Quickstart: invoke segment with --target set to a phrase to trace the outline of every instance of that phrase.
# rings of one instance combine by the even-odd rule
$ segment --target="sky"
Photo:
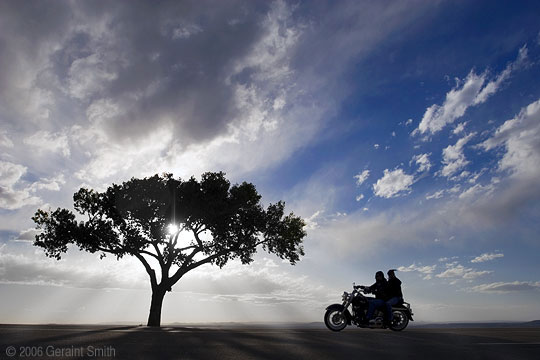
[[[265,204],[284,199],[287,209],[306,219],[305,255],[295,267],[261,250],[251,266],[233,262],[220,269],[206,264],[182,278],[165,297],[162,322],[322,321],[325,306],[341,301],[341,292],[351,290],[352,283],[371,284],[377,270],[397,269],[406,301],[411,303],[417,321],[526,321],[540,318],[540,48],[540,4],[536,1],[155,1],[0,1],[0,323],[83,323],[146,322],[150,300],[149,281],[142,265],[134,259],[103,258],[71,248],[61,261],[50,259],[32,244],[36,232],[31,218],[37,209],[73,208],[72,195],[82,186],[104,191],[110,184],[166,172],[185,179],[209,171],[224,171],[232,183],[254,182]]]

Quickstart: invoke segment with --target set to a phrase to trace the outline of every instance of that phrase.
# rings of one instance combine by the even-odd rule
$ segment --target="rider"
[[[393,319],[392,305],[393,306],[403,301],[403,296],[401,288],[401,282],[395,275],[395,269],[391,269],[387,271],[388,277],[388,292],[387,294],[388,298],[386,301],[386,306],[388,317],[388,321],[391,323]]]
[[[373,322],[372,317],[374,313],[375,309],[380,308],[385,306],[388,299],[388,283],[384,276],[384,273],[381,271],[376,271],[375,278],[376,282],[372,285],[368,287],[363,291],[368,292],[375,294],[375,299],[369,299],[368,310],[366,315],[366,319],[371,323]]]

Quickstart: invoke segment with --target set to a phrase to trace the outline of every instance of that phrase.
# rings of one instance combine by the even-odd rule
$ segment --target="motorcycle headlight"
[[[349,293],[345,292],[344,292],[342,296],[342,300],[344,301],[348,300],[349,296]]]

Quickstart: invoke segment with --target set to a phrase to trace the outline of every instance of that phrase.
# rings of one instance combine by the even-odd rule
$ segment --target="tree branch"
[[[156,241],[150,241],[150,242],[153,246],[156,251],[157,255],[157,257],[156,257],[160,263],[160,264],[163,263],[163,256],[158,246]]]
[[[201,247],[195,247],[195,248],[191,253],[184,261],[182,265],[175,273],[171,278],[172,284],[174,284],[186,273],[191,270],[185,270],[187,264],[193,259],[195,255],[203,250]]]
[[[184,263],[176,272],[170,279],[173,285],[185,274],[190,271],[200,266],[210,262],[218,257],[234,251],[238,250],[239,248],[226,249],[190,265],[186,266],[193,258],[196,254],[203,249],[198,246],[188,257],[184,262]],[[253,246],[246,247],[246,249],[253,249],[269,240],[265,239],[255,243]]]
[[[196,245],[193,245],[189,246],[181,248],[175,249],[175,251],[180,252],[185,250],[198,248],[201,246]]]
[[[152,289],[153,289],[158,286],[157,285],[157,280],[154,269],[152,269],[145,258],[141,255],[137,253],[133,253],[133,254],[136,258],[140,260],[144,267],[150,278]]]
[[[197,242],[199,246],[199,247],[203,248],[203,244],[201,239],[200,239],[198,235],[199,235],[198,231],[194,229],[192,229],[192,231]]]
[[[139,251],[141,254],[145,254],[151,256],[160,262],[161,265],[162,259],[160,257],[160,256],[145,250],[141,250]]]

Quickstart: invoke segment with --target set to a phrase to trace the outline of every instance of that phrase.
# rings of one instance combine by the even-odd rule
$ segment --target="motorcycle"
[[[368,323],[366,317],[369,299],[375,299],[372,297],[368,297],[363,294],[369,293],[367,286],[356,286],[354,282],[352,293],[344,292],[342,296],[342,304],[333,304],[327,307],[324,318],[325,324],[330,330],[338,332],[342,330],[348,325],[354,324],[359,327],[383,329],[388,328],[394,331],[401,331],[405,329],[410,321],[414,321],[412,317],[413,313],[409,303],[403,301],[392,307],[393,319],[391,323],[384,322],[384,312],[380,309],[376,309],[374,315],[374,322]],[[352,313],[348,309],[352,304]]]

